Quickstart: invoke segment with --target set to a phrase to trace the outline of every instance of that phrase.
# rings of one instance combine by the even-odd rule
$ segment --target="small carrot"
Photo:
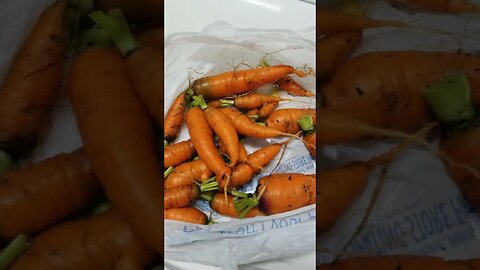
[[[181,221],[189,223],[205,225],[206,224],[208,219],[206,215],[202,212],[196,208],[192,207],[184,207],[180,208],[175,208],[165,209],[164,212],[165,219],[170,220],[174,220]]]
[[[225,200],[225,197],[220,193],[215,194],[215,195],[210,203],[211,208],[218,213],[225,216],[229,216],[231,217],[238,218],[241,216],[240,215],[237,211],[235,206],[233,196],[231,195],[227,195],[227,200]],[[264,216],[265,214],[261,211],[260,211],[258,207],[255,207],[251,209],[243,216],[247,218],[258,216]]]
[[[305,96],[309,97],[311,96],[315,96],[315,94],[305,89],[297,82],[292,78],[290,76],[286,76],[275,82],[278,86],[289,94],[295,96]]]
[[[179,187],[188,186],[194,184],[194,181],[198,181],[203,182],[207,180],[211,177],[213,173],[205,164],[202,160],[198,159],[190,162],[183,163],[176,167],[173,172],[169,174],[164,183],[164,189],[168,190]]]
[[[181,142],[169,145],[164,148],[164,168],[168,168],[180,164],[189,159],[192,158],[195,152],[195,149],[191,140],[187,140]]]
[[[221,105],[226,106],[226,105],[230,106],[232,105],[240,109],[252,109],[257,108],[269,103],[277,103],[281,101],[293,101],[290,99],[284,99],[278,96],[261,94],[257,93],[253,93],[247,95],[239,96],[231,100],[227,99],[221,99],[220,101]]]
[[[247,161],[247,152],[243,144],[239,140],[238,146],[239,150],[238,155],[238,163],[243,163]],[[220,149],[220,151],[226,155],[227,155],[228,151],[226,146],[224,142],[221,139],[218,141],[218,145]]]
[[[456,1],[448,0],[396,0],[392,1],[395,4],[400,4],[414,8],[424,9],[433,11],[438,12],[443,12],[455,14],[468,13],[480,13],[480,6],[473,3],[470,3],[464,0],[454,0]]]
[[[361,43],[362,37],[362,31],[347,31],[345,32],[340,32],[329,35],[317,41],[316,45],[317,51],[316,58],[317,68],[316,70],[318,78],[323,79],[331,75],[335,70],[353,51]]]
[[[269,103],[262,106],[259,110],[257,114],[259,119],[265,119],[269,117],[278,106],[279,103],[277,102],[273,103]]]
[[[184,114],[186,107],[186,91],[179,94],[170,107],[165,118],[164,125],[164,138],[168,141],[173,141],[177,136],[183,122]]]
[[[259,114],[259,109],[257,108],[249,110],[244,114],[248,117],[253,120],[255,120],[259,119],[258,112]]]
[[[191,205],[195,200],[199,198],[200,194],[199,188],[195,185],[188,185],[190,186],[185,186],[173,188],[169,189],[164,192],[164,205],[165,209],[174,208],[185,207]]]
[[[246,70],[236,70],[213,76],[201,78],[196,80],[192,83],[192,88],[197,95],[201,95],[207,99],[224,97],[241,94],[255,90],[259,87],[269,83],[273,83],[289,74],[293,73],[301,77],[306,76],[303,72],[295,70],[293,67],[286,65],[279,65],[275,66],[269,66]]]
[[[201,160],[203,160],[207,166],[211,171],[215,172],[218,182],[222,181],[229,178],[231,174],[231,169],[225,162],[217,150],[213,141],[213,136],[212,131],[203,110],[198,107],[194,107],[187,111],[186,122],[192,142]],[[238,147],[238,142],[236,142],[236,146]],[[237,149],[236,155],[238,155],[238,151]]]
[[[281,109],[275,111],[269,116],[265,122],[267,127],[273,128],[279,131],[286,133],[294,134],[302,130],[298,122],[303,116],[310,115],[313,119],[313,123],[317,122],[316,121],[316,110],[312,109]]]
[[[314,159],[315,157],[316,159],[316,132],[315,132],[305,135],[303,139],[305,143],[305,145],[307,149]]]

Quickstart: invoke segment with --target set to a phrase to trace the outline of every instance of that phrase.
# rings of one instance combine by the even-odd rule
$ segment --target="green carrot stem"
[[[164,178],[168,177],[168,175],[174,171],[174,167],[172,166],[171,166],[166,170],[164,172]]]
[[[199,185],[200,191],[201,192],[206,192],[211,191],[218,190],[218,181],[217,183],[216,178],[215,176],[208,179],[208,180]]]
[[[255,122],[256,124],[261,126],[265,126],[267,125],[263,122]]]
[[[220,103],[222,107],[230,107],[234,106],[235,101],[230,99],[231,100],[227,99],[220,99]]]
[[[23,234],[19,234],[15,239],[11,241],[7,247],[0,253],[0,270],[4,270],[8,269],[9,265],[23,252],[28,241],[28,237]]]
[[[257,115],[249,115],[248,117],[253,120],[255,121],[260,117]]]
[[[208,107],[208,106],[204,99],[202,95],[197,95],[199,96],[193,96],[192,107],[199,107],[203,109],[209,108]]]
[[[298,120],[298,122],[301,128],[304,132],[308,132],[313,131],[315,127],[314,126],[313,119],[311,115],[306,115]]]
[[[270,66],[268,62],[267,62],[265,58],[262,58],[259,63],[259,67],[266,67]]]

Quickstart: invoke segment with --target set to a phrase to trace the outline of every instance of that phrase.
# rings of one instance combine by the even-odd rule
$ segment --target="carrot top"
[[[233,198],[236,211],[239,213],[239,218],[244,218],[245,216],[250,210],[259,205],[259,197],[252,193],[247,193],[241,192],[234,190],[230,191],[230,193],[235,197]]]
[[[314,122],[313,124],[313,119],[311,115],[305,115],[305,116],[299,119],[298,122],[302,130],[306,133],[310,133],[314,131],[315,127]]]

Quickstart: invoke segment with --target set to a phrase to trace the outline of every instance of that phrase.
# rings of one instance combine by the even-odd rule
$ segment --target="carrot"
[[[294,134],[302,130],[298,122],[301,118],[307,115],[312,116],[313,122],[316,123],[316,113],[315,109],[281,109],[275,111],[267,118],[265,122],[267,127],[269,127],[285,133]]]
[[[202,212],[196,208],[192,207],[184,207],[180,208],[175,208],[165,209],[164,213],[165,219],[170,220],[174,220],[181,221],[189,223],[198,224],[204,225],[207,224],[207,216]]]
[[[316,71],[320,79],[323,79],[331,75],[340,64],[355,50],[362,40],[362,31],[347,31],[345,32],[340,32],[329,35],[317,41],[316,46],[317,50],[316,59],[317,67]]]
[[[163,48],[164,44],[164,34],[163,27],[156,27],[158,28],[151,29],[144,31],[139,32],[135,34],[135,38],[142,44],[145,46],[148,46],[158,48]]]
[[[289,74],[293,73],[301,77],[305,75],[304,73],[296,70],[293,67],[285,65],[278,65],[276,66],[269,66],[246,70],[236,70],[208,77],[201,78],[194,81],[191,86],[195,93],[202,96],[207,99],[226,97],[241,94],[255,90],[259,87],[269,83],[273,83]]]
[[[200,158],[207,166],[211,171],[215,172],[217,181],[219,182],[230,177],[231,173],[231,169],[224,161],[214,145],[212,132],[203,111],[198,107],[194,107],[187,111],[186,118],[186,122],[190,135],[191,139]],[[238,148],[238,142],[236,144]],[[236,154],[238,155],[238,149]]]
[[[289,99],[284,99],[278,96],[261,94],[257,93],[248,94],[248,95],[239,96],[231,100],[220,99],[220,103],[224,104],[232,105],[240,109],[252,109],[257,108],[269,103],[276,103],[282,101],[292,101]]]
[[[279,103],[277,102],[273,103],[269,103],[262,106],[258,112],[258,118],[261,119],[265,119],[269,117],[278,106]]]
[[[307,135],[305,135],[303,139],[304,139],[305,145],[307,149],[314,159],[315,157],[316,159],[316,132],[314,132]]]
[[[164,92],[163,86],[164,81],[163,74],[163,52],[157,49],[149,47],[145,47],[136,51],[127,59],[126,64],[131,79],[134,87],[138,94],[141,100],[145,105],[150,113],[156,121],[158,125],[162,126],[163,122],[164,112],[163,108]],[[167,134],[176,134],[176,132],[172,131]]]
[[[218,213],[225,216],[231,216],[229,217],[239,218],[240,216],[235,207],[233,196],[229,195],[227,195],[227,200],[225,200],[225,197],[220,193],[215,194],[215,195],[210,203],[211,208]],[[256,207],[251,209],[246,213],[244,217],[248,218],[258,216],[264,216],[265,214]]]
[[[472,100],[474,104],[480,104],[480,82],[478,74],[480,74],[480,57],[476,56],[454,53],[438,53],[414,51],[398,51],[394,52],[378,52],[368,53],[351,59],[340,66],[329,82],[322,90],[325,106],[347,116],[353,117],[371,125],[407,131],[413,131],[432,118],[428,104],[422,94],[422,90],[427,86],[442,79],[446,73],[463,70],[467,76],[472,90]]]
[[[239,145],[240,144],[237,133],[234,127],[231,123],[227,116],[226,116],[218,109],[211,107],[207,107],[204,111],[205,118],[206,118],[208,123],[215,133],[225,144],[228,156],[230,161],[229,164],[230,167],[233,167],[238,163]]]
[[[53,270],[68,269],[144,269],[149,267],[157,255],[135,237],[128,226],[114,210],[110,211],[81,220],[72,221],[60,224],[44,232],[35,238],[32,244],[23,255],[18,258],[10,269],[16,270],[27,269],[49,269]]]
[[[49,120],[49,115],[53,105],[57,99],[62,82],[62,78],[64,58],[64,44],[65,40],[64,27],[64,18],[67,1],[59,0],[47,8],[40,16],[15,56],[9,70],[5,76],[0,87],[0,148],[6,151],[15,159],[25,156],[31,151],[44,132]]]
[[[259,180],[259,184],[257,188],[260,191],[266,189],[260,199],[259,204],[260,209],[269,215],[285,212],[316,203],[316,175],[309,175],[289,173],[282,173],[280,174],[274,174],[264,177]]]
[[[441,139],[440,146],[440,150],[444,152],[449,158],[458,163],[470,166],[480,171],[480,143],[478,139],[480,135],[480,128],[476,127],[463,132],[449,136],[445,136]],[[475,207],[480,208],[480,178],[479,178],[471,172],[459,167],[453,167],[447,163],[448,170],[452,178],[462,191]]]
[[[480,6],[472,3],[470,3],[464,0],[454,0],[456,1],[448,0],[396,0],[392,1],[395,4],[400,4],[414,8],[430,10],[436,12],[443,12],[456,14],[467,13],[480,13]]]
[[[169,189],[164,192],[164,201],[165,209],[174,208],[184,207],[190,205],[197,199],[198,199],[200,194],[199,189],[196,185],[188,185],[190,186],[185,186],[173,188]]]
[[[243,144],[239,141],[238,146],[239,150],[238,155],[238,162],[241,163],[248,161],[247,160],[247,153],[245,148]],[[228,151],[226,146],[224,142],[220,139],[218,142],[218,147],[219,145],[220,150],[223,154],[227,155]]]
[[[333,263],[317,266],[316,270],[361,270],[365,269],[374,270],[398,269],[407,270],[421,270],[425,269],[446,270],[459,270],[478,269],[480,266],[480,260],[476,259],[466,260],[447,261],[439,257],[425,256],[397,255],[386,255],[384,256],[376,256],[349,258],[333,262]]]
[[[128,76],[123,57],[113,49],[101,48],[93,48],[80,55],[72,65],[68,81],[68,94],[74,110],[86,153],[112,204],[132,229],[135,234],[150,247],[162,254],[163,250],[163,227],[158,225],[163,223],[162,180],[161,169],[156,157],[153,131],[146,112],[131,86]]]
[[[10,239],[21,233],[28,233],[37,232],[46,228],[61,219],[79,210],[88,205],[99,191],[100,187],[82,150],[78,150],[72,153],[59,155],[27,166],[23,168],[10,171],[0,179],[0,212],[3,216],[0,220],[0,238]]]
[[[178,165],[191,158],[192,158],[195,152],[195,149],[191,140],[188,140],[169,145],[164,149],[164,169],[169,167]]]
[[[199,159],[181,164],[175,168],[173,172],[165,179],[164,185],[164,189],[167,190],[178,187],[188,186],[193,184],[195,180],[196,181],[204,182],[212,176],[213,172],[207,167],[203,161]]]
[[[213,100],[211,101],[210,101],[206,104],[210,107],[219,108],[223,107],[222,106],[221,100]]]
[[[186,108],[186,102],[185,97],[186,93],[185,91],[179,94],[169,109],[165,118],[164,127],[164,136],[167,141],[173,141],[179,133],[181,126],[183,122],[184,112]]]
[[[238,164],[234,169],[229,183],[229,187],[234,187],[244,185],[248,183],[253,177],[257,173],[271,162],[279,152],[281,149],[281,144],[273,144],[264,147],[248,155],[246,164]],[[221,190],[225,188],[225,182],[220,182],[219,186]]]
[[[288,94],[296,96],[305,96],[309,97],[311,96],[315,96],[315,94],[305,89],[297,82],[292,78],[289,76],[285,76],[287,77],[282,78],[275,83],[282,89],[288,93]]]

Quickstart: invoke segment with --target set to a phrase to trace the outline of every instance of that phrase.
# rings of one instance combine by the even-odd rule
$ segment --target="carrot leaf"
[[[220,99],[220,103],[222,107],[232,107],[234,104],[234,100],[222,99]]]
[[[248,117],[253,120],[255,121],[259,119],[259,116],[257,115],[249,115]]]
[[[171,166],[166,170],[164,172],[164,178],[168,177],[168,175],[174,171],[174,167],[172,166]]]
[[[213,197],[216,193],[216,191],[211,191],[207,192],[203,192],[200,194],[200,198],[206,201],[210,202],[213,198]]]
[[[0,270],[4,270],[8,269],[9,265],[23,252],[28,244],[28,238],[25,234],[20,234],[14,239],[13,239],[5,249],[1,251],[0,256]]]
[[[7,154],[7,153],[0,150],[0,177],[10,170],[12,166],[12,161],[10,155]]]
[[[201,184],[199,185],[200,191],[201,192],[206,192],[218,190],[218,181],[217,183],[216,178],[215,176],[210,178]]]
[[[244,218],[247,213],[252,209],[258,206],[259,202],[258,198],[253,194],[249,193],[245,193],[233,190],[229,192],[235,197],[233,198],[236,211],[239,213],[239,218]]]
[[[191,104],[191,107],[202,107],[200,108],[204,109],[208,108],[208,106],[204,99],[202,95],[197,95],[199,96],[193,96],[192,98],[193,100]]]
[[[423,94],[426,98],[432,109],[440,121],[441,122],[447,124],[472,119],[475,113],[471,99],[471,90],[467,76],[462,72],[458,72],[454,73],[448,74],[440,81],[432,85],[428,86],[423,89]]]
[[[313,119],[311,115],[306,115],[298,120],[298,122],[302,130],[307,133],[313,131],[315,127],[313,121]]]
[[[261,126],[265,126],[267,125],[263,122],[255,122],[256,124]]]

